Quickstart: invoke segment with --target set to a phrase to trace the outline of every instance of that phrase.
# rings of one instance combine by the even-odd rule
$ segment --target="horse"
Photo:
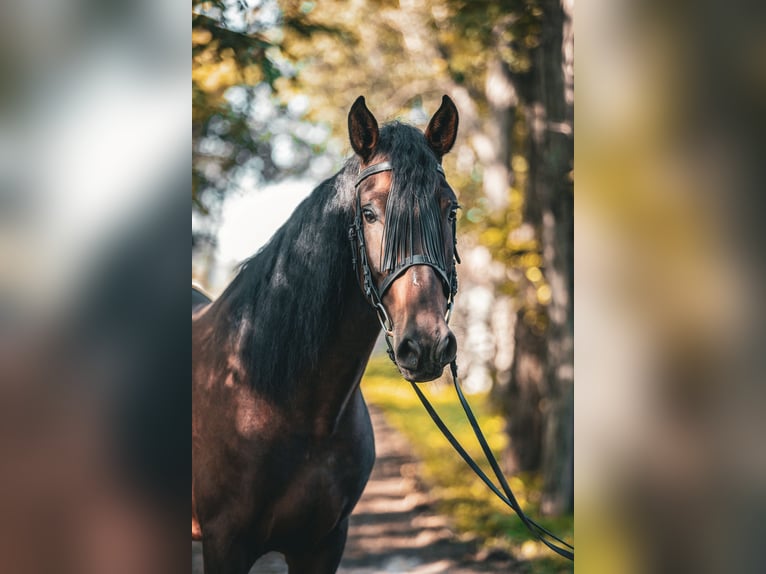
[[[459,111],[446,95],[424,131],[400,121],[379,125],[360,95],[348,113],[349,140],[354,153],[336,174],[317,186],[263,248],[243,263],[234,279],[215,302],[192,288],[192,539],[202,541],[205,574],[246,574],[259,557],[272,550],[284,555],[290,574],[335,573],[343,555],[350,516],[364,489],[376,458],[371,419],[360,389],[360,380],[382,327],[390,355],[407,381],[425,382],[437,378],[456,355],[457,344],[446,317],[456,290],[455,193],[447,182],[441,165],[443,156],[455,145]]]

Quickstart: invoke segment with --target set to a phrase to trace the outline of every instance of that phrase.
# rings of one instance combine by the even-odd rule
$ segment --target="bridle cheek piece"
[[[382,298],[393,283],[411,266],[426,265],[434,269],[441,280],[447,295],[447,306],[444,319],[448,323],[451,317],[454,298],[457,292],[458,284],[455,263],[461,262],[457,252],[455,220],[452,220],[453,244],[453,266],[450,272],[437,262],[422,254],[411,254],[398,262],[383,279],[378,287],[374,282],[367,255],[362,217],[360,184],[372,175],[386,171],[394,171],[391,162],[385,161],[369,166],[359,172],[354,185],[356,193],[356,207],[354,220],[348,231],[351,246],[353,268],[358,277],[360,266],[362,274],[362,289],[366,298],[375,309],[386,339],[389,357],[396,364],[394,351],[391,340],[393,336],[393,324],[382,302]],[[442,167],[437,164],[435,170],[444,175]]]

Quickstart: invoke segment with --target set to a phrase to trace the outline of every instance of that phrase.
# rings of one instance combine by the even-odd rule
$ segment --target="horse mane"
[[[348,162],[342,171],[317,186],[261,249],[241,264],[238,273],[214,305],[214,341],[236,354],[250,384],[272,400],[282,403],[292,395],[292,385],[300,375],[318,363],[321,349],[337,325],[344,287],[351,272],[351,258],[347,231],[353,216],[353,207],[348,189],[353,190],[353,178],[357,170]]]
[[[349,286],[361,293],[352,269],[348,230],[354,218],[355,180],[360,168],[358,157],[351,157],[337,174],[321,183],[296,209],[288,220],[260,250],[242,263],[236,276],[213,306],[214,322],[212,341],[238,354],[244,372],[250,374],[249,382],[271,400],[281,403],[288,401],[301,376],[318,368],[322,350],[337,332]],[[421,131],[408,125],[395,122],[382,126],[377,152],[388,157],[394,167],[394,183],[389,200],[399,213],[406,209],[404,202],[397,207],[399,190],[434,190],[436,182],[435,170],[422,167],[436,161]],[[296,352],[286,352],[287,345]]]

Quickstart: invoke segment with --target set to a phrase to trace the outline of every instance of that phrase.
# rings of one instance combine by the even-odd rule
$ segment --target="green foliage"
[[[423,464],[423,479],[438,503],[438,509],[451,518],[456,529],[460,534],[477,536],[485,546],[506,550],[524,562],[528,572],[538,573],[571,572],[571,564],[554,555],[539,542],[535,542],[517,516],[497,499],[468,468],[429,418],[411,387],[399,374],[385,356],[379,356],[370,361],[362,383],[362,389],[366,400],[383,411],[387,422],[404,434],[408,438],[414,452]],[[425,385],[430,399],[450,429],[486,472],[491,473],[487,463],[482,464],[482,453],[451,386],[443,381]],[[494,453],[499,457],[507,442],[502,416],[497,415],[489,402],[489,395],[472,395],[469,400]],[[540,497],[540,476],[511,476],[508,481],[524,510],[537,517]],[[539,519],[540,524],[571,541],[573,533],[573,516],[567,516],[555,519]]]
[[[247,2],[192,0],[192,61],[193,145],[192,208],[206,216],[230,190],[238,188],[243,177],[266,182],[306,171],[312,155],[324,151],[324,141],[318,142],[314,131],[309,138],[299,136],[308,132],[298,126],[306,120],[288,107],[291,94],[280,88],[280,81],[293,79],[301,67],[284,48],[286,34],[293,33],[307,38],[315,34],[341,34],[340,30],[331,26],[315,25],[306,20],[309,3],[278,2],[273,0],[255,3],[250,8]],[[281,146],[291,146],[288,152],[274,158],[274,137],[281,134]]]
[[[443,3],[445,19],[449,24],[441,27],[440,41],[452,56],[450,60],[452,72],[455,76],[467,81],[471,78],[479,81],[486,66],[487,60],[497,53],[515,74],[528,72],[532,64],[531,52],[539,45],[539,37],[542,31],[542,10],[537,0],[448,0]]]

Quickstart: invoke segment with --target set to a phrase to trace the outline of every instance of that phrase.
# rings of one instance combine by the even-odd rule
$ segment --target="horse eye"
[[[377,219],[375,212],[368,208],[364,208],[362,212],[365,219],[368,223],[374,223]]]
[[[449,220],[454,221],[457,219],[457,211],[460,207],[457,205],[453,205],[450,209],[449,216]]]

